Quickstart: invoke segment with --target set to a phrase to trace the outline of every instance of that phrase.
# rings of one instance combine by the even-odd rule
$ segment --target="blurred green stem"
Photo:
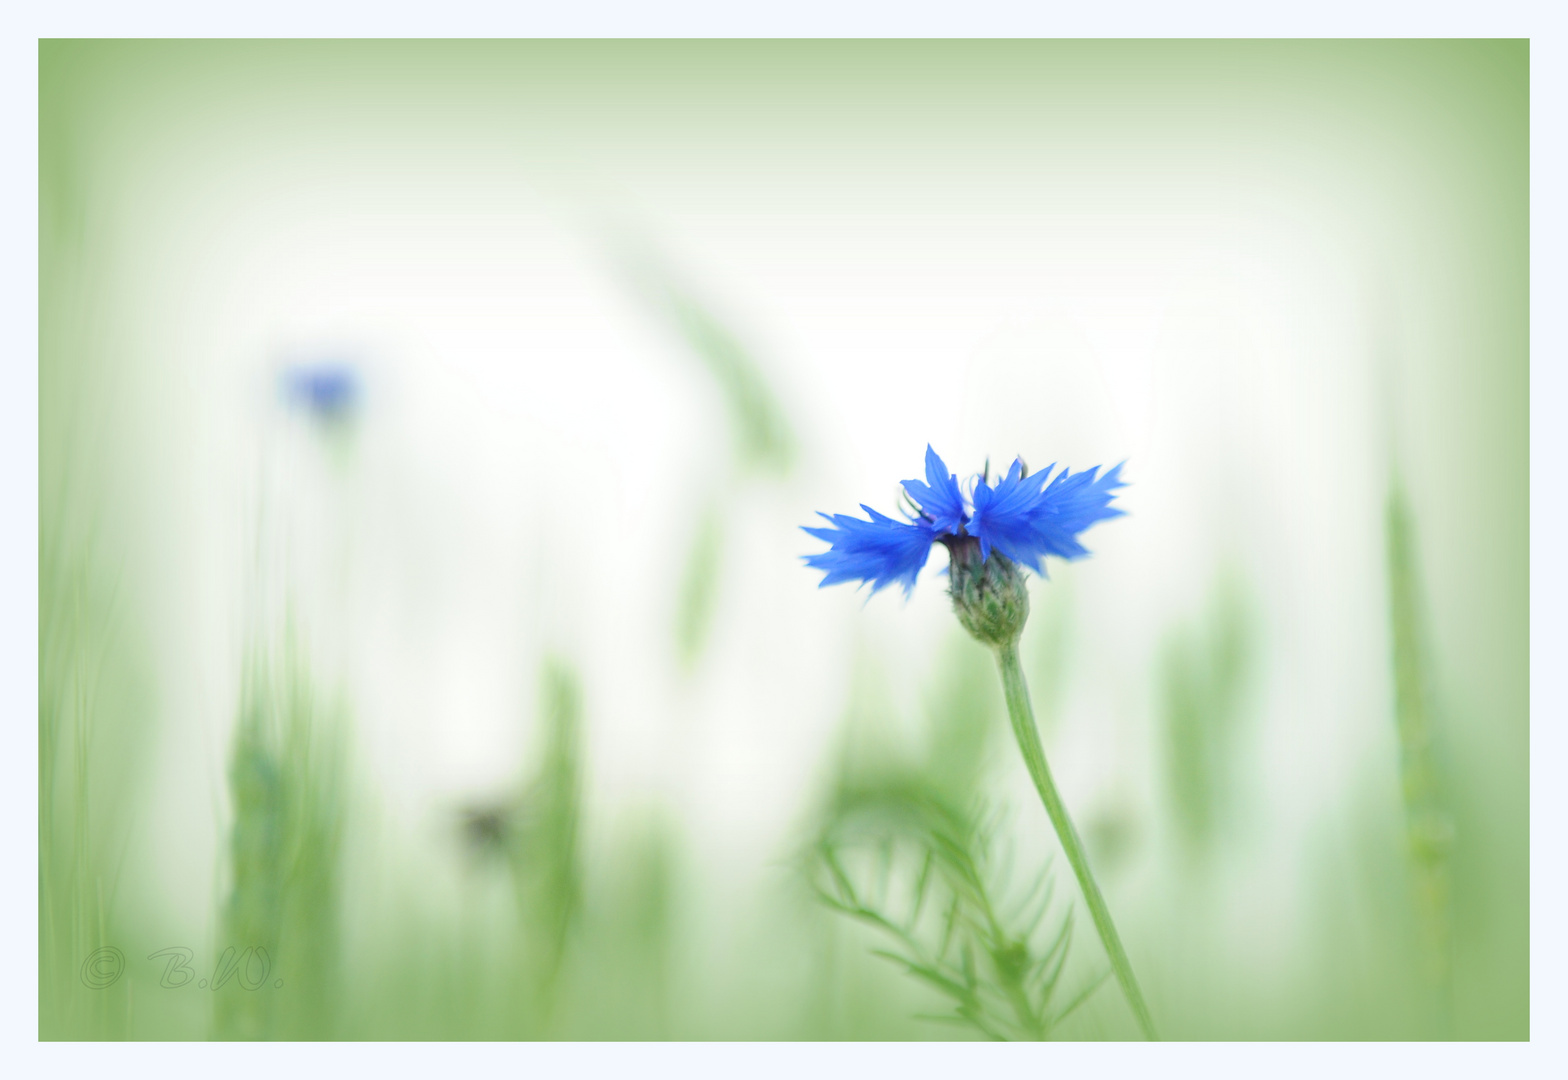
[[[1397,477],[1391,481],[1386,506],[1386,527],[1395,688],[1395,716],[1400,749],[1401,786],[1405,807],[1407,836],[1416,888],[1417,912],[1430,975],[1436,991],[1435,1016],[1443,1037],[1452,1039],[1454,1026],[1452,875],[1453,818],[1445,804],[1436,753],[1433,710],[1423,638],[1420,584],[1416,564],[1414,524],[1404,491]]]
[[[1070,863],[1112,966],[1144,1036],[1152,1041],[1158,1038],[1148,1009],[1104,899],[1090,869],[1083,845],[1051,776],[1036,726],[1025,680],[1020,665],[1016,640],[995,648],[1010,720],[1027,767]]]

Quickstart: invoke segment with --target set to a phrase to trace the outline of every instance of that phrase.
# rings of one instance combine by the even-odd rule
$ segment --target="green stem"
[[[1083,845],[1053,781],[1038,733],[1018,655],[1017,646],[1014,642],[995,647],[1007,706],[1013,729],[1029,772],[1074,872],[1116,976],[1145,1037],[1151,1041],[1157,1038],[1150,1014],[1104,899],[1090,869]]]

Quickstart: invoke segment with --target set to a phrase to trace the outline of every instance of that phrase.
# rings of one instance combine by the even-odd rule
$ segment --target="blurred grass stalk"
[[[575,673],[561,660],[548,660],[543,673],[543,746],[536,774],[526,790],[507,849],[522,921],[520,979],[520,1029],[525,1037],[540,1037],[548,1030],[556,1008],[561,975],[570,937],[582,908],[583,888],[580,848],[582,787],[581,690]]]
[[[1225,816],[1232,808],[1235,779],[1232,763],[1243,717],[1242,696],[1251,670],[1255,637],[1247,596],[1235,570],[1223,573],[1214,587],[1209,612],[1202,627],[1182,630],[1169,635],[1163,652],[1160,676],[1163,683],[1169,784],[1180,833],[1189,857],[1203,856],[1213,849]]]
[[[706,649],[716,605],[725,541],[723,507],[742,486],[761,478],[788,476],[796,456],[796,440],[784,409],[754,352],[739,335],[686,285],[667,262],[646,246],[627,243],[622,258],[622,274],[631,292],[672,329],[718,390],[729,419],[732,471],[700,511],[681,580],[673,637],[681,669],[691,672]]]
[[[1445,801],[1435,753],[1431,690],[1422,631],[1422,606],[1415,548],[1415,528],[1404,490],[1396,474],[1390,481],[1385,515],[1396,722],[1399,744],[1400,777],[1416,914],[1426,965],[1426,974],[1434,993],[1434,1010],[1441,1035],[1452,1038],[1454,1027],[1452,873],[1453,820]]]
[[[279,656],[257,647],[246,660],[229,771],[233,819],[230,843],[231,886],[221,920],[222,936],[214,948],[219,960],[212,979],[214,1034],[223,1039],[324,1039],[333,1037],[338,955],[338,901],[344,794],[345,709],[327,706],[290,633]]]
[[[717,498],[708,504],[699,518],[683,574],[677,609],[675,639],[680,665],[688,672],[694,668],[706,646],[717,599],[724,537],[722,516],[719,511],[719,504]]]
[[[39,1038],[44,1039],[95,1039],[124,1037],[129,1011],[128,986],[116,976],[124,969],[124,955],[111,950],[112,907],[120,873],[106,825],[116,810],[111,773],[131,769],[124,756],[104,758],[101,697],[114,604],[95,579],[94,549],[68,545],[46,524],[40,543],[39,789]]]
[[[142,640],[120,630],[134,621],[134,600],[123,586],[123,537],[109,497],[117,492],[112,444],[121,404],[110,368],[94,346],[95,251],[79,172],[58,135],[58,97],[40,93],[38,440],[38,1035],[44,1040],[122,1038],[131,1029],[132,991],[118,934],[123,929],[118,903],[128,835],[134,823],[131,801],[149,740],[148,680]]]
[[[525,1039],[558,1038],[561,1026],[575,1020],[560,1008],[581,952],[572,947],[583,916],[585,893],[582,847],[582,692],[576,672],[559,658],[548,658],[541,673],[541,715],[538,753],[525,781],[503,799],[474,802],[462,811],[464,837],[474,862],[465,886],[472,900],[487,894],[490,885],[502,885],[499,907],[468,912],[479,937],[461,946],[470,975],[481,974],[489,987],[483,1009],[475,1009],[458,1024],[482,1037]],[[394,1031],[377,1037],[409,1038],[406,1032]]]

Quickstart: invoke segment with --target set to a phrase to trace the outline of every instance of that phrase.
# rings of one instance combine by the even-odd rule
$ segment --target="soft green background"
[[[1528,44],[1520,42],[1142,42],[43,42],[40,46],[40,1035],[45,1038],[955,1038],[962,1030],[912,1018],[941,1004],[867,949],[877,942],[810,903],[793,861],[846,775],[984,744],[970,782],[1008,804],[1026,856],[1035,828],[983,662],[953,630],[933,574],[910,606],[810,592],[793,526],[864,499],[884,511],[929,438],[963,474],[989,454],[1084,465],[1130,457],[1132,517],[1093,533],[1094,562],[1054,571],[1024,643],[1048,752],[1106,870],[1105,886],[1166,1038],[1528,1038]],[[417,778],[390,790],[369,751],[405,685],[336,588],[335,554],[372,568],[388,520],[353,515],[298,542],[326,551],[318,575],[270,577],[222,546],[249,528],[241,390],[266,405],[266,365],[297,343],[346,335],[403,358],[404,424],[337,434],[318,461],[324,500],[290,504],[305,523],[377,500],[374,461],[497,506],[494,531],[432,533],[429,565],[484,561],[512,534],[514,487],[557,508],[516,568],[524,629],[494,663],[531,672],[502,696],[452,707],[522,713],[514,782],[551,822],[522,856],[434,874],[454,811]],[[315,944],[270,1005],[160,986],[156,949],[186,945],[203,974],[237,926]],[[1432,808],[1454,835],[1438,869],[1451,882],[1452,1011],[1436,1004],[1408,820]],[[575,235],[649,237],[702,272],[602,294],[561,252]],[[615,537],[582,526],[589,498],[530,476],[607,476],[609,520],[658,504]],[[617,803],[616,745],[659,743],[664,779]],[[1128,1038],[1131,1023],[1107,986],[1059,1034]],[[688,430],[645,472],[632,434],[662,409]],[[84,988],[82,959],[109,944],[129,959],[113,988]],[[560,353],[532,368],[496,334],[559,333]],[[753,708],[758,726],[799,728],[796,742],[725,743]],[[815,687],[816,720],[768,713],[792,685]],[[580,342],[650,362],[595,375]],[[682,758],[696,775],[739,777],[684,805]],[[290,838],[245,870],[247,826]],[[631,332],[641,306],[663,313],[673,333]],[[560,399],[560,429],[548,402],[508,413],[507,393]],[[1099,956],[1080,926],[1074,961],[1091,977]],[[615,582],[577,604],[574,574]],[[277,772],[247,804],[247,767]],[[251,743],[236,716],[273,716]],[[609,569],[628,543],[651,554]],[[1344,653],[1317,645],[1349,626]]]

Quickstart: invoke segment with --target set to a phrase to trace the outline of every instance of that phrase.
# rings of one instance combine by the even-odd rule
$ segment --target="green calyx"
[[[951,558],[949,591],[959,621],[970,634],[983,643],[995,647],[1009,646],[1017,641],[1027,620],[1029,610],[1028,595],[1022,571],[1015,563],[993,550],[988,558],[982,559],[978,539],[966,536],[943,537],[941,541],[948,548]]]

